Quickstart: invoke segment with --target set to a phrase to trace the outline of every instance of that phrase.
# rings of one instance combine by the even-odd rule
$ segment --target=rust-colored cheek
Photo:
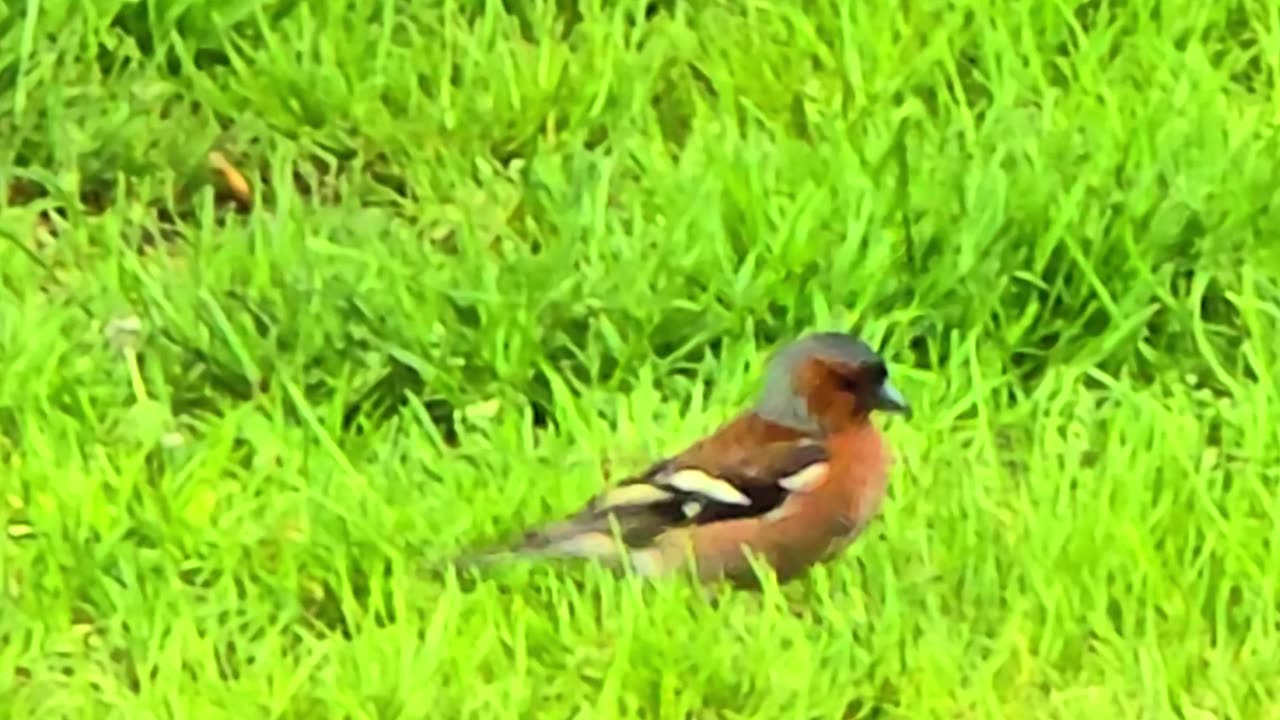
[[[810,361],[800,368],[795,379],[795,389],[800,396],[804,398],[811,416],[829,433],[838,432],[858,423],[857,402],[855,396],[841,387],[841,373],[824,362],[815,359]]]

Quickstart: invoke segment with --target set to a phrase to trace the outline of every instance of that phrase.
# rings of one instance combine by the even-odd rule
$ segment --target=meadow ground
[[[525,4],[315,0],[290,2],[34,0],[0,9],[0,459],[0,521],[0,704],[7,718],[1215,718],[1280,719],[1280,394],[1280,11],[1268,2],[851,3]],[[804,329],[853,327],[883,348],[917,416],[885,424],[900,457],[882,520],[839,562],[791,585],[707,601],[686,581],[648,584],[586,568],[509,567],[471,584],[422,572],[420,564],[570,509],[598,486],[602,463],[618,475],[709,430],[751,396],[765,351]],[[253,196],[238,203],[234,176],[209,168],[213,149],[239,169]]]

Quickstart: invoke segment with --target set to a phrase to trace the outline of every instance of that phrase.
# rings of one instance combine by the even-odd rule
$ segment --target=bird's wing
[[[653,465],[649,469],[600,492],[574,515],[530,532],[514,548],[487,556],[495,559],[499,556],[590,557],[600,559],[617,559],[624,550],[616,541],[618,537],[629,552],[650,546],[659,536],[673,529],[749,517],[762,517],[780,507],[790,494],[809,490],[825,479],[828,459],[827,449],[821,442],[804,437],[733,448],[688,452]]]

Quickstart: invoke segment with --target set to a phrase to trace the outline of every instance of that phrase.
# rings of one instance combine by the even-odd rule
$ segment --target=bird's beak
[[[910,419],[913,413],[907,401],[900,391],[886,380],[880,387],[876,395],[874,409],[881,411],[902,414],[905,418]]]

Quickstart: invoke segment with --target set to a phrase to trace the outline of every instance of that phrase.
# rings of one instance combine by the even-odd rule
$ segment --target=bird
[[[698,441],[599,491],[572,515],[526,532],[515,544],[458,557],[455,566],[472,567],[516,558],[589,559],[655,579],[691,567],[701,582],[724,580],[739,585],[759,585],[758,562],[770,567],[778,582],[788,581],[839,555],[880,512],[892,459],[889,447],[870,419],[873,412],[897,413],[909,420],[913,411],[904,396],[890,381],[886,361],[859,336],[841,332],[811,332],[783,346],[768,360],[761,388],[753,404]]]

